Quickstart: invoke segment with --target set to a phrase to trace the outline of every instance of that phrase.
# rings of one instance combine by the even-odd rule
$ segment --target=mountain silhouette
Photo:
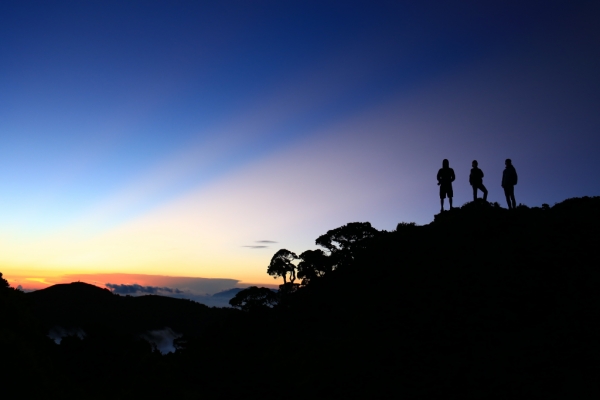
[[[76,300],[80,302],[95,302],[110,301],[115,296],[107,289],[102,288],[82,282],[74,282],[66,284],[56,284],[36,291],[28,292],[27,296],[31,298],[36,302],[40,304],[44,304],[49,306],[58,305],[62,306]]]
[[[216,310],[211,313],[207,306],[188,300],[155,295],[140,296],[136,297],[115,295],[106,289],[82,282],[76,282],[68,284],[57,284],[44,289],[24,294],[31,303],[34,313],[47,330],[57,327],[65,329],[80,329],[84,332],[97,331],[117,331],[134,335],[141,334],[147,331],[159,329],[168,327],[179,333],[194,334],[198,332],[204,324],[211,320],[213,315],[222,311]]]

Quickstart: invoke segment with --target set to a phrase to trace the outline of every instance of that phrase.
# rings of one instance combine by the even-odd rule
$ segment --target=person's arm
[[[452,183],[455,179],[455,177],[454,170],[452,169],[450,169],[451,175],[451,181]]]
[[[441,182],[441,170],[439,170],[437,176],[438,186]]]
[[[517,170],[513,168],[514,174],[514,185],[517,185],[518,180],[518,176],[516,171]]]

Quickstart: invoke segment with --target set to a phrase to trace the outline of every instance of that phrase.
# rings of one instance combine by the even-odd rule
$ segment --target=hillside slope
[[[315,359],[328,353],[340,372],[338,386],[345,382],[349,394],[393,390],[399,395],[469,395],[474,397],[509,396],[526,393],[537,396],[541,394],[585,397],[591,393],[599,393],[595,366],[600,366],[600,254],[597,250],[600,242],[600,197],[567,200],[553,207],[533,208],[523,207],[510,211],[488,203],[474,203],[437,215],[432,223],[426,226],[399,225],[397,231],[379,235],[357,252],[353,263],[298,291],[288,304],[293,323],[301,354],[313,354]]]

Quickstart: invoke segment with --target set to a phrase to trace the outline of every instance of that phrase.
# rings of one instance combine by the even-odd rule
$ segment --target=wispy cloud
[[[257,243],[261,243],[261,245],[245,245],[241,247],[244,247],[253,249],[257,249],[267,248],[271,247],[264,244],[271,244],[278,243],[278,242],[270,240],[258,240],[254,242]]]

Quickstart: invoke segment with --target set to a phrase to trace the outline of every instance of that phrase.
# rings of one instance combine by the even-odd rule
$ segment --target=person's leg
[[[483,184],[480,184],[479,187],[480,191],[481,189],[483,193],[483,201],[487,201],[488,190],[487,190]]]
[[[509,210],[513,207],[512,206],[510,195],[510,191],[509,187],[504,187],[504,191],[506,200],[507,202],[508,208]]]
[[[473,201],[476,201],[477,199],[477,185],[473,185],[472,187],[473,193]]]
[[[516,208],[516,202],[514,194],[514,186],[511,186],[510,195],[512,201],[512,205],[513,209]]]
[[[450,209],[451,209],[453,208],[452,197],[449,197],[449,201]]]
[[[441,185],[439,191],[440,200],[441,210],[440,212],[444,211],[444,200],[446,196],[445,191],[444,185]]]

